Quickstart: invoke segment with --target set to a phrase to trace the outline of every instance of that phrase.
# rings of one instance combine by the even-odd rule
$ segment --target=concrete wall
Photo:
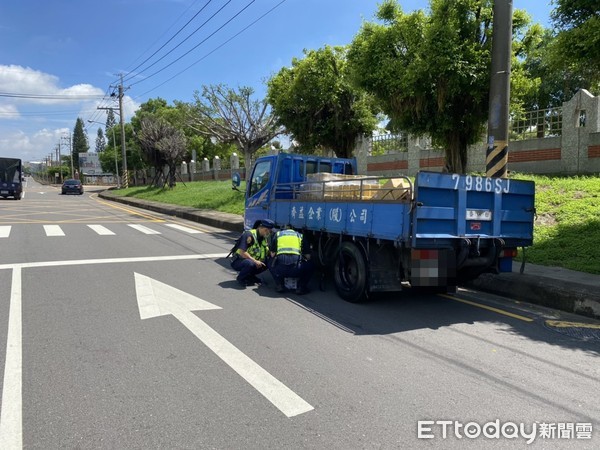
[[[572,99],[564,103],[562,109],[562,132],[559,136],[508,142],[508,170],[514,172],[548,174],[587,174],[600,172],[600,97],[595,97],[585,90],[579,90]],[[426,138],[408,138],[408,151],[371,157],[371,146],[368,138],[360,139],[355,152],[361,173],[366,173],[370,175],[391,176],[399,174],[413,176],[420,170],[442,171],[444,167],[444,152],[432,148]],[[482,136],[481,143],[468,148],[468,160],[467,171],[485,173],[486,167],[485,157],[486,153],[485,136]]]

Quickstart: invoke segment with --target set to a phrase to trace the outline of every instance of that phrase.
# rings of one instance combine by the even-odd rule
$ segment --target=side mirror
[[[237,172],[236,172],[232,174],[232,189],[235,190],[239,190],[239,187],[241,183],[241,177],[239,173]]]

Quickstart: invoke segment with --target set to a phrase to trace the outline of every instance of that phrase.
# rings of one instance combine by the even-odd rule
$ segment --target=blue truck
[[[274,221],[277,227],[291,227],[303,233],[305,238],[310,240],[314,255],[323,268],[333,269],[333,278],[338,294],[347,301],[360,303],[376,292],[400,291],[406,287],[424,287],[453,292],[458,284],[475,278],[485,272],[511,271],[513,258],[517,255],[517,248],[530,246],[533,242],[534,202],[535,187],[533,182],[519,180],[423,171],[418,173],[414,180],[404,176],[392,177],[359,176],[355,159],[334,158],[281,153],[257,158],[246,185],[244,227],[253,228],[258,220],[267,218]]]
[[[0,157],[0,197],[5,198],[12,197],[16,200],[20,200],[22,197],[22,180],[23,176],[21,159],[13,158]]]

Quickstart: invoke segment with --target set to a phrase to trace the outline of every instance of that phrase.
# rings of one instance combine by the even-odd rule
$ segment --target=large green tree
[[[85,132],[83,119],[77,118],[72,138],[72,148],[73,166],[74,170],[79,171],[79,159],[78,157],[79,153],[87,153],[89,150],[89,145],[87,136]]]
[[[106,120],[105,129],[106,134],[108,134],[108,130],[114,126],[116,125],[116,120],[114,112],[112,108],[108,109],[107,110],[107,116]]]
[[[551,47],[552,64],[564,73],[575,74],[585,81],[583,87],[597,94],[600,89],[600,2],[596,0],[554,0],[556,7],[552,12],[551,17],[556,33],[556,38]]]
[[[95,152],[99,154],[103,152],[106,147],[106,140],[104,136],[104,134],[101,128],[98,128],[97,132],[97,136],[95,142]]]
[[[318,50],[305,51],[303,59],[293,58],[291,67],[284,67],[268,81],[268,99],[279,121],[299,144],[303,152],[309,153],[321,148],[333,150],[338,157],[350,157],[355,147],[357,137],[366,134],[370,134],[377,126],[375,104],[364,91],[353,86],[348,79],[346,67],[346,48],[327,46]]]
[[[543,29],[529,40],[521,55],[521,67],[526,71],[527,75],[534,83],[524,90],[515,89],[514,84],[511,79],[511,99],[520,100],[520,103],[511,105],[511,112],[516,115],[521,110],[529,110],[553,108],[562,106],[562,103],[571,99],[578,89],[588,87],[588,82],[579,74],[565,68],[557,67],[550,55],[553,50],[551,49],[556,39],[550,29]]]
[[[491,0],[430,0],[430,16],[419,10],[406,15],[395,0],[385,0],[379,7],[377,18],[384,23],[365,23],[352,43],[348,57],[356,81],[360,86],[373,93],[385,112],[399,129],[419,135],[430,134],[434,145],[445,148],[446,168],[452,172],[465,173],[467,161],[467,147],[480,139],[488,112],[489,96],[492,7]]]

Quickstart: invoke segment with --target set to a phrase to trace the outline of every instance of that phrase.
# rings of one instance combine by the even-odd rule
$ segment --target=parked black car
[[[72,179],[69,179],[65,180],[62,186],[62,194],[67,194],[72,193],[82,195],[84,191],[83,185],[82,184],[80,180]]]

